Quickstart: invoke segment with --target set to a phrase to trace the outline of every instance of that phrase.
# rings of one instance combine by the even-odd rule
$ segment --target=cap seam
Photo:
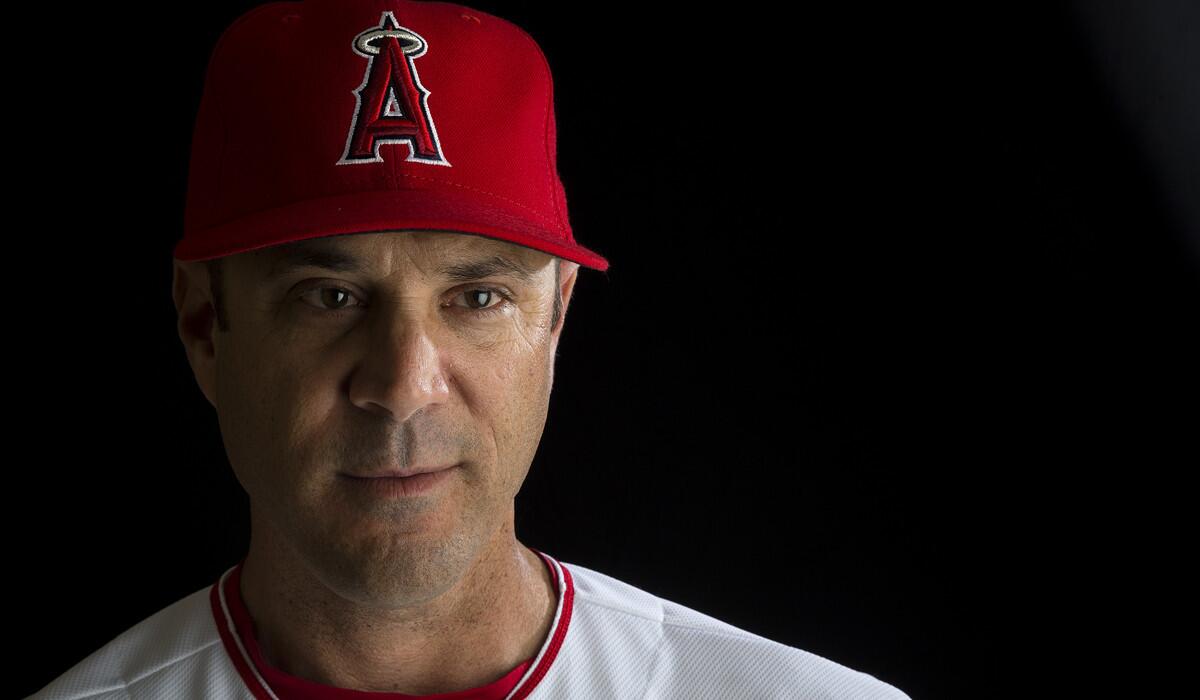
[[[223,56],[222,48],[239,27],[271,8],[289,4],[285,2],[270,2],[252,9],[234,20],[219,36],[206,68],[206,91],[211,83],[214,88],[219,85],[213,81],[217,72],[213,70],[217,63],[217,59]],[[223,176],[223,168],[227,161],[230,130],[224,107],[224,101],[221,90],[213,89],[214,108],[220,128],[221,140],[216,159],[215,171],[216,175],[216,197],[219,201],[224,193],[225,178]]]
[[[547,166],[546,178],[550,197],[553,203],[555,215],[558,219],[557,226],[568,229],[570,224],[566,221],[560,206],[558,190],[555,186],[554,179],[557,175],[556,158],[551,157],[550,148],[550,116],[553,103],[553,74],[548,61],[538,43],[527,30],[517,24],[509,22],[531,44],[534,54],[538,56],[545,72],[546,98],[544,102],[543,124],[544,150]]]
[[[543,123],[544,149],[547,166],[547,173],[546,177],[549,194],[553,203],[556,217],[561,221],[563,217],[559,204],[558,190],[554,182],[557,167],[556,160],[551,153],[550,117],[553,106],[553,78],[548,63],[537,44],[533,42],[538,54],[541,58],[546,74],[546,99],[544,105]]]

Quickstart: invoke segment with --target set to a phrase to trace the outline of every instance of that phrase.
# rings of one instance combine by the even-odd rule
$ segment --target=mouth
[[[431,474],[447,470],[459,465],[457,464],[451,464],[442,466],[416,467],[406,470],[387,470],[366,474],[344,474],[344,476],[361,479],[382,478],[407,478],[422,474]]]
[[[344,481],[357,491],[379,498],[401,498],[417,496],[432,491],[449,480],[460,463],[444,467],[420,468],[404,471],[390,471],[364,476],[345,474],[340,474]]]

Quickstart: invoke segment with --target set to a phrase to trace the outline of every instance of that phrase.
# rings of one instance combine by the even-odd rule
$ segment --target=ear
[[[217,332],[215,308],[212,302],[207,269],[202,262],[174,260],[172,294],[178,317],[177,330],[197,382],[206,399],[216,408],[216,360],[215,337]]]
[[[580,264],[571,261],[560,259],[558,263],[560,267],[560,287],[558,292],[562,301],[562,311],[556,326],[552,331],[553,342],[556,346],[564,324]]]

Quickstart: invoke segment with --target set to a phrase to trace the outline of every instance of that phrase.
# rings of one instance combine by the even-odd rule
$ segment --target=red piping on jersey
[[[574,593],[573,579],[569,570],[558,561],[536,549],[529,548],[544,558],[553,571],[557,569],[564,581],[559,609],[559,619],[552,629],[550,641],[540,662],[536,662],[532,672],[523,683],[519,685],[516,691],[509,700],[522,700],[531,693],[549,670],[563,643],[572,617]],[[559,576],[552,576],[556,594],[559,593]]]
[[[239,622],[247,626],[247,634],[252,630],[248,615],[240,601],[239,584],[241,569],[245,561],[245,556],[240,562],[224,572],[210,590],[210,602],[215,622],[227,654],[251,693],[260,700],[285,700],[265,680],[239,635]],[[555,594],[559,596],[559,604],[548,640],[540,651],[542,658],[535,657],[514,669],[510,676],[523,670],[522,677],[504,700],[522,700],[532,692],[550,669],[563,643],[572,617],[574,593],[573,578],[565,566],[552,557],[536,549],[529,548],[541,557],[550,571]],[[420,697],[432,700],[474,697],[489,686],[501,686],[508,680],[507,676],[488,686],[445,694],[419,696],[340,689],[342,696],[360,695],[364,698],[397,698]]]

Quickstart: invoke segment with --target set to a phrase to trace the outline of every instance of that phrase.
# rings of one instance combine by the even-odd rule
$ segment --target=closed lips
[[[347,475],[353,478],[402,478],[424,473],[430,473],[440,471],[451,468],[458,465],[445,465],[447,466],[425,467],[420,467],[405,471],[397,470],[392,470],[364,475]]]

